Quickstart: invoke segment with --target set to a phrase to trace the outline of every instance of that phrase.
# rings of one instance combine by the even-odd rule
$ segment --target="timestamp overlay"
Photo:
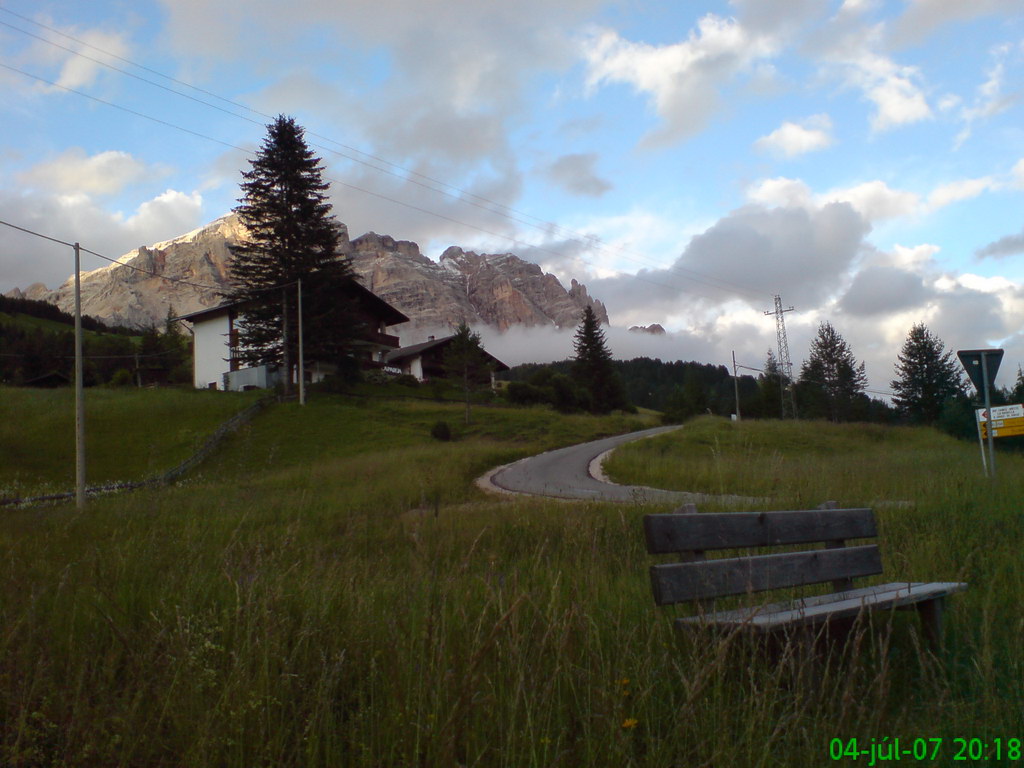
[[[1024,741],[1018,737],[921,737],[911,738],[886,736],[867,738],[832,738],[828,745],[828,756],[832,761],[858,763],[868,767],[893,762],[915,761],[933,763],[937,761],[948,762],[982,763],[988,761],[994,763],[1024,762]]]

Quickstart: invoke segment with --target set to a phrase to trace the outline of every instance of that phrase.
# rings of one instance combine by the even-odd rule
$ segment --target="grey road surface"
[[[617,485],[597,480],[589,471],[591,462],[600,455],[624,443],[659,434],[679,427],[667,426],[638,431],[554,450],[507,465],[489,474],[489,482],[500,490],[526,494],[572,499],[630,502],[696,502],[706,498],[701,494],[661,490],[642,486]]]

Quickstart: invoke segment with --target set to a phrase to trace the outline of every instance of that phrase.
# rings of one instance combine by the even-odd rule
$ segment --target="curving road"
[[[486,489],[494,491],[545,496],[566,499],[630,502],[672,502],[681,503],[702,501],[709,498],[703,494],[662,490],[641,486],[616,485],[602,480],[598,459],[621,444],[680,428],[676,426],[663,426],[606,438],[550,451],[497,468],[480,479],[478,483]]]

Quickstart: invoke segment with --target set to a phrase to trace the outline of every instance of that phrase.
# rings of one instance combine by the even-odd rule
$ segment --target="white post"
[[[81,307],[80,274],[80,245],[76,241],[73,246],[75,255],[74,274],[75,317],[74,331],[75,335],[75,396],[76,430],[75,434],[76,446],[76,505],[78,510],[84,510],[85,502],[85,459],[83,370]]]
[[[298,374],[299,378],[299,401],[300,405],[305,405],[304,365],[303,315],[302,302],[302,283],[300,277],[297,282],[298,298],[298,348],[299,362],[298,366],[299,370]]]
[[[989,459],[989,476],[994,479],[996,475],[996,470],[994,450],[994,439],[992,426],[990,392],[990,385],[987,361],[987,356],[984,351],[981,354],[981,360],[984,390],[984,402],[986,413],[986,422],[988,437]]]

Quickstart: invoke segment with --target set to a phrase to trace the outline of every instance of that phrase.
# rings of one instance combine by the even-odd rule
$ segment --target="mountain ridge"
[[[339,222],[340,240],[339,255],[350,259],[355,274],[366,287],[410,317],[410,323],[398,326],[403,339],[454,326],[464,321],[473,326],[486,325],[502,331],[514,326],[576,326],[585,306],[592,306],[600,321],[608,324],[607,309],[573,278],[568,291],[555,276],[511,253],[481,254],[451,245],[436,262],[424,255],[416,243],[371,232],[350,240],[347,226]],[[181,315],[218,305],[229,284],[230,245],[244,239],[245,229],[233,212],[183,235],[129,251],[115,262],[81,275],[83,312],[110,323],[139,328],[162,324],[169,312]],[[40,283],[8,292],[7,296],[47,301],[68,312],[74,304],[73,276],[54,290]]]

